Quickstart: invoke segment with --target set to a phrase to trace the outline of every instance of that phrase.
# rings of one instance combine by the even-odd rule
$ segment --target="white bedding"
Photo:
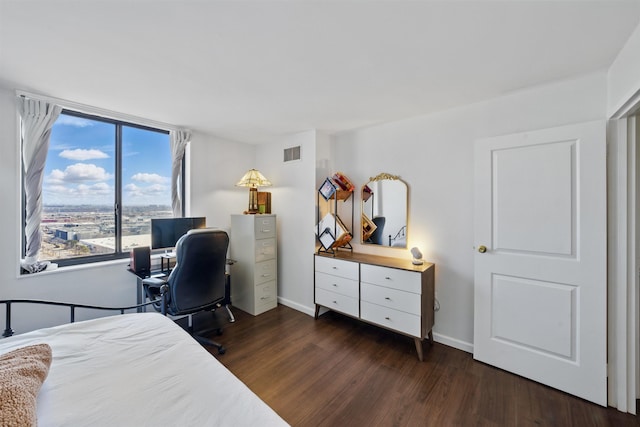
[[[48,343],[52,349],[53,359],[49,374],[38,396],[37,409],[39,427],[60,426],[284,426],[288,424],[189,335],[168,318],[156,313],[138,313],[121,315],[43,329],[0,340],[0,354],[29,344]]]

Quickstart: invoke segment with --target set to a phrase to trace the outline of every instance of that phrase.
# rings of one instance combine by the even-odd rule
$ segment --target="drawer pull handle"
[[[333,303],[337,305],[337,301],[334,300]]]
[[[390,302],[391,298],[389,297],[385,297],[385,300],[389,300]]]
[[[336,266],[332,266],[332,269],[336,270],[338,268]]]
[[[390,317],[385,317],[385,319],[390,321],[391,320]]]
[[[332,286],[337,287],[337,284],[333,283],[335,284],[332,284]]]
[[[270,232],[270,229],[263,229],[262,231],[263,233],[267,233]]]
[[[262,297],[259,299],[264,300],[268,299],[268,297]]]
[[[386,280],[391,280],[391,278],[389,277],[385,277]]]
[[[268,277],[271,275],[269,274],[262,274],[261,278],[262,277]]]

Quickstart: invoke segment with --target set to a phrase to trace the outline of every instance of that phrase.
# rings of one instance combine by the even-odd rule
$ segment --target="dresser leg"
[[[430,343],[432,345],[434,344],[433,333],[431,329],[428,333],[429,344]]]
[[[317,320],[319,318],[319,314],[320,306],[316,304],[315,309],[315,314],[314,318]]]
[[[414,338],[414,340],[417,352],[418,358],[422,363],[423,360],[423,342],[422,340],[418,338]]]

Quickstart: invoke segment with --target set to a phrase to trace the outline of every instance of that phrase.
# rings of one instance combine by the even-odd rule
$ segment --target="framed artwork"
[[[336,189],[334,185],[329,178],[327,178],[322,185],[319,190],[318,190],[325,200],[329,200],[333,195],[336,191]]]
[[[330,228],[326,228],[321,234],[319,237],[319,240],[323,248],[326,250],[330,249],[335,242],[335,238],[331,232]]]

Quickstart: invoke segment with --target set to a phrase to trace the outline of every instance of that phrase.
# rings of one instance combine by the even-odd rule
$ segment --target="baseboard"
[[[434,341],[469,353],[473,353],[473,344],[466,342],[444,335],[436,333],[433,333]]]
[[[433,333],[434,341],[469,353],[473,353],[473,344],[463,341],[441,334]],[[308,307],[287,299],[278,296],[278,302],[281,304],[311,316],[315,316],[315,307]]]
[[[287,299],[280,297],[278,297],[278,303],[279,303],[286,306],[306,314],[313,317],[315,316],[315,306],[313,307],[308,307]]]

